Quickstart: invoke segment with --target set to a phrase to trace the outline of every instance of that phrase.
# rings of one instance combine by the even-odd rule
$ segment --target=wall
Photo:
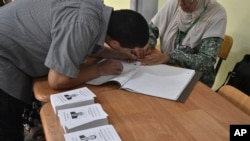
[[[120,9],[129,9],[130,7],[130,0],[104,0],[104,3],[109,6],[114,7],[115,10]]]
[[[223,5],[227,12],[228,17],[226,34],[230,35],[233,37],[234,43],[233,41],[233,46],[227,60],[223,61],[221,68],[217,76],[216,81],[213,87],[213,89],[215,89],[219,87],[224,81],[229,71],[233,69],[234,65],[243,58],[244,54],[250,54],[250,29],[249,27],[250,23],[250,19],[248,18],[250,15],[249,9],[250,1],[248,0],[229,0],[231,1],[225,0],[216,0]]]
[[[111,6],[112,8],[113,6],[115,10],[118,9],[125,9],[123,8],[127,9],[130,8],[130,0],[104,0],[104,2],[105,4]],[[159,7],[167,0],[158,0],[158,5]],[[154,1],[156,0],[151,0]]]
[[[250,27],[249,29],[250,21],[250,14],[249,10],[250,1],[248,0],[217,0],[218,2],[222,4],[227,12],[228,19],[227,26],[226,34],[230,35],[233,37],[234,41],[233,46],[227,60],[223,61],[223,62],[219,71],[217,75],[215,83],[213,87],[214,90],[218,88],[224,81],[229,71],[233,69],[234,65],[243,58],[244,54],[250,54]],[[105,4],[112,6],[116,9],[125,8],[130,8],[130,0],[104,0]],[[159,9],[166,0],[160,0],[158,1]]]

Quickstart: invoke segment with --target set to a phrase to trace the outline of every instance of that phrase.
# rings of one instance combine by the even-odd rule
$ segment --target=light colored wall
[[[249,27],[250,23],[250,19],[248,18],[250,15],[249,9],[250,10],[249,4],[250,6],[250,1],[248,0],[220,0],[216,0],[223,5],[227,12],[227,19],[228,19],[227,23],[227,27],[226,34],[228,34],[232,36],[234,41],[233,46],[229,55],[226,61],[223,61],[221,68],[217,76],[216,81],[213,87],[213,89],[215,89],[219,87],[224,81],[229,71],[233,69],[234,65],[243,58],[244,54],[250,54],[250,29]]]
[[[158,8],[160,8],[166,1],[167,0],[158,0]]]
[[[113,7],[115,10],[120,9],[129,9],[130,7],[130,0],[104,0],[104,3],[109,6]]]
[[[115,11],[117,9],[129,9],[130,7],[130,0],[104,0],[104,3],[109,6],[114,7]],[[158,0],[158,4],[160,8],[162,5],[166,0]],[[151,0],[154,1],[156,0]]]
[[[229,71],[233,69],[234,65],[243,58],[244,54],[250,54],[250,26],[249,28],[250,22],[250,14],[249,10],[250,10],[249,4],[250,6],[250,1],[248,0],[217,0],[218,2],[222,4],[227,12],[228,19],[227,24],[226,34],[230,35],[232,36],[234,41],[233,46],[227,60],[223,61],[221,68],[218,73],[216,79],[215,83],[213,87],[214,90],[218,88],[224,81]],[[105,4],[109,5],[115,8],[116,9],[126,8],[130,8],[130,0],[104,0]],[[162,4],[167,0],[159,0],[158,2],[159,8],[163,5]]]

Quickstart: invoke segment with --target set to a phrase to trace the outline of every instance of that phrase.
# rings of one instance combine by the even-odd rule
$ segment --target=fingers
[[[135,53],[138,59],[142,59],[146,56],[150,54],[151,50],[150,45],[148,44],[146,45],[142,48],[136,47],[134,50]]]
[[[137,57],[137,59],[141,59],[145,57],[148,53],[148,51],[146,49],[142,48],[135,48],[133,51],[134,53]]]
[[[130,55],[131,55],[130,59],[127,60],[129,60],[136,61],[139,55],[135,49],[131,49],[133,50],[130,50]]]
[[[147,55],[146,58],[145,56],[142,62],[142,65],[150,65],[163,64],[168,63],[169,58],[168,55],[160,53],[156,53],[158,54]]]
[[[121,74],[123,70],[123,66],[121,62],[116,60],[111,60],[113,61],[110,67],[111,69],[111,73],[117,75]]]
[[[100,71],[102,72],[101,75],[117,75],[121,74],[123,70],[123,66],[121,62],[117,60],[109,59],[102,62],[103,63],[98,64],[99,66]]]

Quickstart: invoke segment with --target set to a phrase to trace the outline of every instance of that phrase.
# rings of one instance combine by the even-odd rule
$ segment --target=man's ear
[[[116,40],[110,40],[109,45],[114,48],[120,48],[120,43]]]
[[[120,43],[116,40],[115,40],[111,37],[110,36],[106,36],[105,42],[106,42],[111,48],[116,49],[120,48]]]

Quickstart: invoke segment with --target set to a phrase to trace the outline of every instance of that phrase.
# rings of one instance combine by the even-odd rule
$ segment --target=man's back
[[[27,74],[35,77],[47,74],[48,69],[44,66],[44,62],[48,52],[51,46],[55,46],[59,47],[68,46],[72,48],[71,44],[57,44],[65,40],[61,38],[61,37],[68,33],[73,34],[76,38],[71,40],[79,40],[79,38],[83,39],[80,35],[80,31],[73,31],[70,26],[68,26],[70,22],[74,23],[81,22],[87,23],[94,19],[100,20],[102,18],[95,15],[95,11],[100,10],[96,7],[93,11],[88,10],[88,14],[95,18],[90,19],[84,15],[86,12],[85,8],[93,7],[95,1],[90,4],[90,0],[81,1],[75,0],[66,1],[58,0],[17,0],[6,5],[0,8],[0,57],[6,58],[15,64],[19,68]],[[89,27],[95,28],[95,34],[92,33],[94,39],[96,39],[98,34],[100,23],[95,21]],[[55,37],[58,43],[53,45],[51,41],[55,41]],[[89,39],[90,43],[95,42],[93,40]],[[85,33],[84,33],[88,38],[92,38]],[[83,16],[86,20],[79,16],[79,15]],[[84,46],[89,46],[86,42]],[[84,45],[76,45],[82,47]],[[78,19],[83,19],[82,21]],[[79,8],[81,5],[81,9]]]
[[[103,4],[100,0],[65,0],[16,0],[0,8],[0,79],[4,81],[0,81],[0,88],[10,93],[18,93],[28,87],[23,85],[29,85],[28,78],[31,77],[38,77],[47,75],[50,68],[56,67],[62,69],[60,65],[64,66],[63,70],[68,70],[68,68],[73,68],[71,64],[78,64],[74,62],[82,62],[86,56],[90,54],[93,49],[97,39],[99,38],[99,31],[101,31],[102,12]],[[48,66],[45,65],[45,60],[52,65]],[[9,88],[11,84],[14,89]],[[78,56],[74,53],[81,53]],[[17,85],[13,85],[14,81]]]
[[[30,68],[29,66],[32,66],[35,64],[31,62],[33,57],[38,64],[43,64],[45,58],[51,42],[50,31],[50,10],[48,2],[39,1],[17,0],[18,1],[11,2],[0,8],[0,57],[6,58],[17,65],[20,64],[24,65],[18,67],[21,69]],[[39,67],[41,68],[36,68],[40,71],[48,71],[43,68]],[[32,73],[37,71],[32,70]],[[26,67],[25,65],[30,65]],[[25,73],[29,73],[28,71]],[[27,63],[20,63],[25,62]]]

